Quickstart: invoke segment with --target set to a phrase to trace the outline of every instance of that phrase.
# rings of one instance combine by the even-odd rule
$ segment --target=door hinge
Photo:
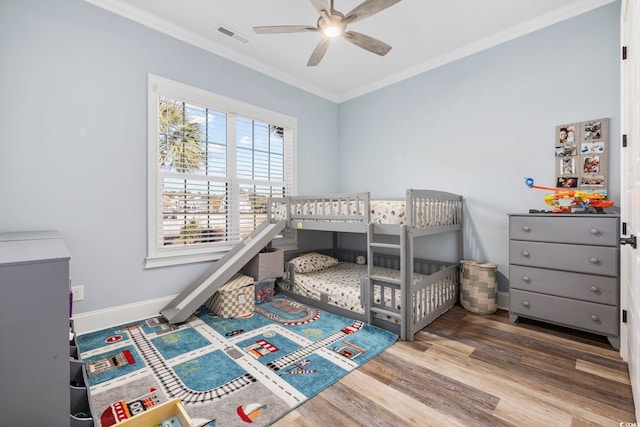
[[[623,46],[622,49],[622,60],[626,60],[627,58],[627,46]]]
[[[622,313],[622,321],[623,323],[627,323],[627,310],[624,310],[623,308]]]
[[[621,237],[620,240],[620,244],[623,245],[629,244],[630,245],[635,249],[637,248],[637,240],[635,235],[632,235],[628,237]]]
[[[628,135],[624,134],[622,136],[622,147],[627,147],[627,136]]]

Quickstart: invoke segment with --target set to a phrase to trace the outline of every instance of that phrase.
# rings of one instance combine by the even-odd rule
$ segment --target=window
[[[146,268],[217,259],[267,219],[266,202],[268,196],[279,197],[293,194],[296,119],[155,76],[149,75],[148,209],[148,247]]]

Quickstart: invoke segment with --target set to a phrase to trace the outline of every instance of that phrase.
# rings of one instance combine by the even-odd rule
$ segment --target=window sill
[[[171,266],[181,265],[195,263],[213,261],[217,260],[223,257],[226,251],[221,252],[212,252],[196,254],[171,255],[159,256],[152,256],[145,258],[145,262],[144,269],[150,269]]]

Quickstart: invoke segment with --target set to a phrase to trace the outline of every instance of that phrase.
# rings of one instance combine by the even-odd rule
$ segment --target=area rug
[[[94,420],[102,427],[108,427],[171,399],[180,398],[195,426],[223,427],[256,425],[269,425],[386,349],[397,340],[397,335],[376,327],[309,307],[284,297],[275,297],[273,301],[257,304],[253,315],[245,318],[225,319],[216,317],[204,305],[182,324],[168,325],[162,316],[77,336],[80,355],[86,366]]]

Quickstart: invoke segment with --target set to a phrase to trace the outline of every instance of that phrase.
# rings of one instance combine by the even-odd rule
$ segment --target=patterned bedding
[[[360,299],[360,279],[368,275],[367,266],[344,262],[340,262],[339,264],[318,272],[300,274],[296,273],[293,291],[298,294],[316,300],[321,300],[321,295],[325,294],[328,299],[328,303],[352,311],[360,313],[364,312]],[[400,279],[400,271],[382,267],[374,267],[374,275]],[[384,296],[384,304],[391,307],[392,295],[388,289]],[[400,309],[400,292],[396,292],[393,308]],[[379,287],[374,294],[375,302],[380,303],[382,297]],[[415,282],[419,281],[427,276],[415,272],[413,276]]]
[[[359,215],[364,215],[364,201],[334,201],[332,202],[293,202],[291,206],[293,215],[331,215],[336,216]],[[405,224],[405,200],[375,200],[370,202],[370,219],[372,223],[385,224]],[[286,219],[286,205],[282,204],[276,207],[275,212],[275,216],[277,220],[281,220]],[[334,221],[340,221],[335,218]]]

